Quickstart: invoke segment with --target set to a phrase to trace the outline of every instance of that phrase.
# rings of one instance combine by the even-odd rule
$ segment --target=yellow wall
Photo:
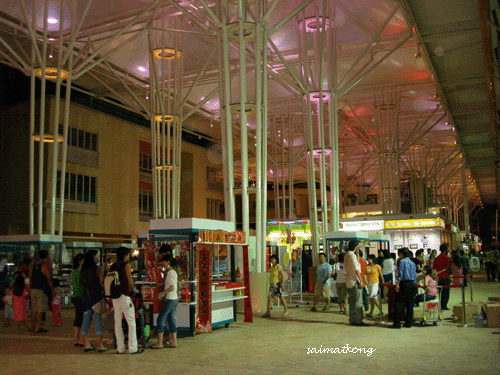
[[[98,135],[99,169],[68,163],[66,171],[97,177],[97,193],[98,215],[64,212],[64,232],[100,233],[137,236],[138,229],[149,229],[149,223],[139,221],[139,209],[138,205],[139,187],[139,139],[150,140],[150,131],[146,128],[76,104],[71,105],[69,126],[99,134]],[[181,213],[189,214],[195,217],[206,218],[206,198],[224,199],[222,192],[206,191],[206,168],[209,164],[214,167],[223,167],[211,164],[207,156],[207,149],[183,141],[183,160],[191,159],[187,153],[192,155],[192,165],[181,166]],[[51,101],[51,124],[53,124],[54,100]],[[63,104],[61,104],[61,117],[59,122],[62,123]],[[183,188],[189,185],[192,180],[193,188]]]

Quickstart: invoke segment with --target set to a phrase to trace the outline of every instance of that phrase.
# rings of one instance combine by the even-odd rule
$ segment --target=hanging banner
[[[212,267],[213,245],[209,244],[197,244],[195,247],[196,275],[196,279],[198,282],[197,317],[196,324],[196,333],[204,333],[212,331],[211,321],[212,319],[212,310],[211,306],[212,296]]]
[[[244,308],[245,322],[253,322],[252,308],[251,304],[250,289],[249,264],[248,249],[248,244],[243,247],[243,279],[245,288],[244,291],[244,295],[248,298],[245,298],[244,303]]]

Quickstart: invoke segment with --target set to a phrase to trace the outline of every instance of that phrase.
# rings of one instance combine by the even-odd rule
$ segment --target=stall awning
[[[342,241],[353,240],[364,241],[369,240],[369,236],[367,232],[359,231],[350,232],[348,231],[336,231],[334,232],[327,232],[326,234],[326,238],[327,240],[336,241]]]

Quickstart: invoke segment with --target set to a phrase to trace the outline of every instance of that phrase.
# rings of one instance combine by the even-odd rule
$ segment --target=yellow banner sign
[[[415,228],[438,227],[445,228],[445,223],[443,219],[439,218],[431,219],[415,219],[393,220],[385,221],[384,225],[385,229],[402,229]]]

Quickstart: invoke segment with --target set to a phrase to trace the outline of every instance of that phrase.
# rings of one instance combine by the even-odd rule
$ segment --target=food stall
[[[206,332],[210,332],[212,328],[223,325],[227,327],[231,323],[236,321],[236,301],[249,298],[248,246],[245,242],[246,238],[245,233],[241,231],[235,231],[235,223],[223,221],[193,218],[184,218],[180,219],[159,219],[150,221],[150,225],[148,246],[154,246],[158,238],[163,238],[167,243],[183,241],[187,246],[174,254],[179,261],[179,281],[184,292],[181,296],[177,309],[177,323],[179,331],[186,331],[192,334]],[[243,273],[236,267],[237,261],[237,251],[243,258],[244,269]],[[146,259],[147,279],[152,279],[156,276],[149,272],[153,269]],[[247,322],[247,304],[250,308],[249,301],[245,305],[245,319]]]

